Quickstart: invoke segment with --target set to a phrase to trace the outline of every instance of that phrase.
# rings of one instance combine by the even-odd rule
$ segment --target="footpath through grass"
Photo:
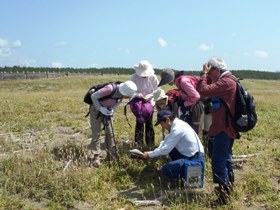
[[[106,160],[100,169],[91,168],[87,161],[87,148],[91,135],[89,125],[89,118],[85,118],[88,108],[82,101],[84,94],[88,88],[94,84],[118,80],[124,81],[128,79],[127,75],[102,75],[89,77],[70,77],[51,79],[0,81],[0,209],[142,209],[133,204],[134,199],[145,200],[160,198],[164,206],[171,209],[209,209],[210,201],[215,198],[211,175],[211,165],[208,159],[206,164],[205,185],[204,189],[185,189],[168,182],[157,171],[166,160],[162,158],[151,160],[146,162],[129,159],[126,152],[133,147],[134,129],[134,116],[128,110],[128,118],[133,128],[130,128],[123,113],[123,104],[117,108],[114,121],[114,129],[120,155],[120,171],[117,164],[110,165]],[[252,80],[241,81],[256,98],[259,120],[255,129],[243,135],[241,140],[236,141],[234,147],[234,155],[258,154],[252,157],[247,158],[241,169],[236,170],[236,185],[232,200],[232,204],[220,209],[280,209],[280,200],[279,196],[280,184],[280,131],[280,81]],[[161,130],[159,126],[155,128],[157,144],[161,139]],[[151,207],[161,209],[162,206]],[[164,86],[165,90],[171,87]]]

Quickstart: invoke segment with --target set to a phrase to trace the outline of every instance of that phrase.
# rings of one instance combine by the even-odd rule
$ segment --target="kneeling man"
[[[167,163],[161,168],[161,172],[166,176],[170,178],[181,178],[185,177],[185,172],[184,168],[185,164],[189,161],[201,161],[204,165],[204,150],[199,138],[195,132],[189,124],[173,116],[171,112],[167,110],[162,110],[157,113],[157,121],[154,126],[161,124],[162,128],[163,128],[169,131],[169,133],[160,144],[159,147],[152,151],[144,152],[143,159],[153,158],[156,157],[166,155],[168,154],[172,161]]]

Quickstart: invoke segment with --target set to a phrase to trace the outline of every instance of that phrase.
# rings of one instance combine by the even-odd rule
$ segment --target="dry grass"
[[[144,199],[153,199],[161,196],[165,197],[163,204],[171,209],[209,209],[209,203],[214,196],[210,165],[209,160],[207,163],[204,189],[191,190],[187,189],[169,189],[164,179],[157,173],[157,169],[163,164],[164,158],[144,162],[129,159],[126,154],[133,143],[134,130],[129,127],[123,113],[123,106],[119,107],[116,112],[114,126],[116,138],[119,145],[121,171],[116,164],[111,166],[108,162],[104,162],[103,166],[97,170],[90,167],[87,162],[87,145],[91,136],[88,119],[83,117],[87,112],[87,106],[81,101],[86,90],[95,83],[101,83],[114,80],[125,81],[129,76],[116,75],[112,76],[105,75],[92,77],[75,77],[48,79],[8,81],[0,81],[0,113],[0,209],[116,209],[120,208],[131,209],[137,209],[130,202],[133,198]],[[232,200],[232,204],[221,209],[280,209],[279,193],[280,167],[279,133],[280,121],[280,81],[244,80],[244,84],[256,98],[259,121],[255,129],[244,135],[241,140],[236,141],[234,148],[234,154],[244,154],[259,153],[259,155],[249,158],[241,170],[236,171],[236,189]],[[161,136],[160,128],[156,127],[156,142],[159,143]],[[128,111],[129,122],[134,126],[134,116]]]

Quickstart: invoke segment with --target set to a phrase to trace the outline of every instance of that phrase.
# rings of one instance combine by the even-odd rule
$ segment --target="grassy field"
[[[127,151],[133,147],[134,129],[129,127],[123,113],[123,104],[116,109],[114,128],[120,155],[120,171],[117,164],[110,164],[105,161],[101,168],[97,169],[90,167],[87,162],[87,148],[91,135],[89,124],[89,118],[85,118],[88,108],[82,101],[85,91],[94,84],[117,80],[125,81],[129,76],[116,75],[115,76],[69,77],[51,79],[0,81],[0,188],[0,209],[149,209],[148,207],[135,207],[134,199],[147,200],[162,197],[162,205],[150,207],[152,209],[209,209],[210,201],[215,198],[211,176],[211,166],[208,159],[206,164],[205,185],[204,189],[187,189],[179,187],[168,187],[167,183],[157,172],[165,160],[164,158],[150,160],[146,162],[128,159]],[[240,169],[236,169],[236,185],[231,204],[220,209],[280,209],[280,131],[280,81],[254,80],[241,81],[254,96],[256,100],[259,120],[257,126],[251,131],[243,135],[241,140],[236,141],[234,147],[234,155],[240,155],[257,154],[249,157]],[[156,134],[156,142],[159,143],[161,138],[161,130],[159,126],[155,128]],[[134,116],[128,111],[129,122],[134,126]]]

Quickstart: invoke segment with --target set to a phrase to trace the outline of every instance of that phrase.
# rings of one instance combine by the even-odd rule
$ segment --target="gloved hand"
[[[106,116],[110,116],[111,112],[111,111],[107,109],[109,108],[104,107],[100,107],[99,111],[104,115]]]

